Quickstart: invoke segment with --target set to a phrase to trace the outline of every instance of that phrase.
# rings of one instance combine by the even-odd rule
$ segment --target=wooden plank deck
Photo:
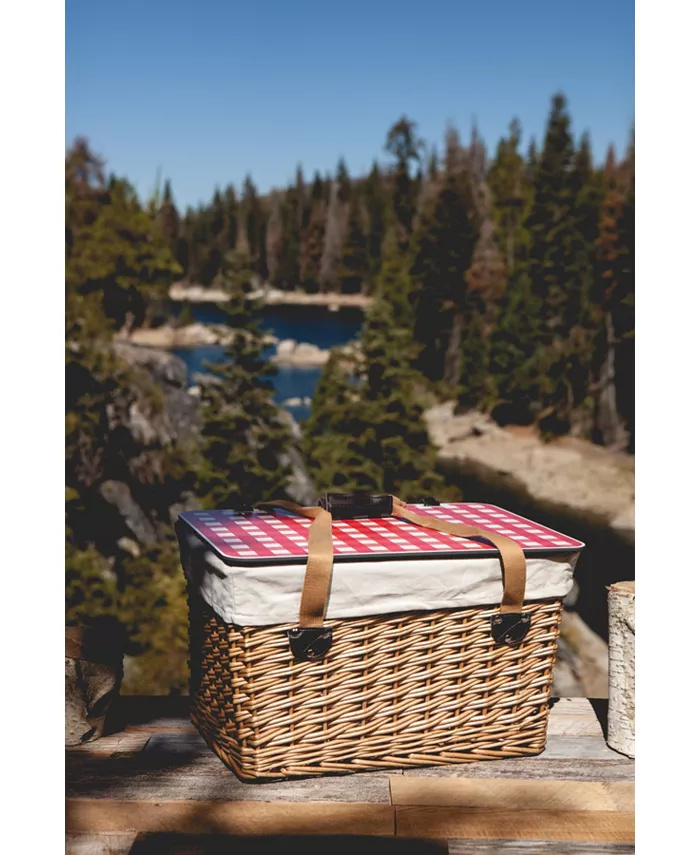
[[[260,784],[242,784],[207,747],[187,718],[187,701],[181,698],[124,698],[119,732],[66,752],[66,850],[69,855],[172,853],[194,855],[225,852],[257,855],[303,849],[305,855],[353,853],[399,855],[459,855],[463,853],[517,855],[548,853],[594,855],[628,855],[634,851],[634,762],[608,748],[592,704],[586,699],[560,699],[552,705],[546,750],[538,757]]]

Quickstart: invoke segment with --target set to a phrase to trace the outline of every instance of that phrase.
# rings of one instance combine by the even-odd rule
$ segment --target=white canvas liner
[[[498,557],[477,558],[472,555],[447,559],[371,560],[335,562],[326,617],[330,619],[359,617],[422,610],[428,611],[500,604],[503,593],[501,566]],[[182,564],[190,584],[223,621],[240,626],[263,626],[297,622],[306,563],[244,566],[232,566],[223,562],[210,547],[184,527],[178,527]],[[573,573],[579,553],[527,556],[525,601],[565,597],[573,586]]]

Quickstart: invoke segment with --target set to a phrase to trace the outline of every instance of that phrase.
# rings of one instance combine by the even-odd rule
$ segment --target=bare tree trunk
[[[338,271],[341,262],[347,215],[347,207],[338,194],[338,185],[335,181],[332,186],[330,202],[327,215],[323,252],[320,262],[319,278],[322,292],[332,291],[339,292]]]
[[[445,357],[445,381],[448,386],[454,388],[458,385],[460,377],[461,359],[460,360],[461,352],[462,333],[464,324],[464,314],[462,310],[456,310]]]
[[[609,688],[608,743],[612,748],[630,757],[635,757],[635,582],[618,582],[608,587],[609,627]]]
[[[602,443],[606,446],[625,446],[627,438],[625,429],[617,409],[615,378],[615,347],[613,322],[610,312],[605,313],[605,355],[600,371],[598,387],[597,414],[597,427]]]

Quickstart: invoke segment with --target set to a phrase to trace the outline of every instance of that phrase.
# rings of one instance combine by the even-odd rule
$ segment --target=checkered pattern
[[[311,520],[280,509],[242,514],[227,510],[184,512],[180,516],[223,560],[233,563],[281,562],[306,558],[308,531]],[[395,517],[332,522],[335,558],[361,559],[373,556],[391,557],[452,555],[456,553],[493,554],[497,552],[492,546],[481,541],[461,538],[423,528]],[[525,552],[578,552],[585,544],[493,505],[474,503],[461,503],[427,507],[420,505],[409,506],[413,511],[446,521],[463,523],[508,536],[520,544]]]

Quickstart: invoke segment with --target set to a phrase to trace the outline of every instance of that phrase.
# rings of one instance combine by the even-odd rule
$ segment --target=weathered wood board
[[[121,731],[66,753],[66,851],[71,855],[171,852],[192,855],[229,852],[256,855],[302,848],[306,855],[351,852],[426,855],[501,853],[505,855],[538,855],[544,853],[595,855],[630,855],[634,850],[634,761],[609,749],[590,701],[580,698],[559,700],[552,705],[546,749],[541,756],[404,770],[253,784],[242,784],[214,755],[188,721],[186,700],[133,698],[123,705]]]

